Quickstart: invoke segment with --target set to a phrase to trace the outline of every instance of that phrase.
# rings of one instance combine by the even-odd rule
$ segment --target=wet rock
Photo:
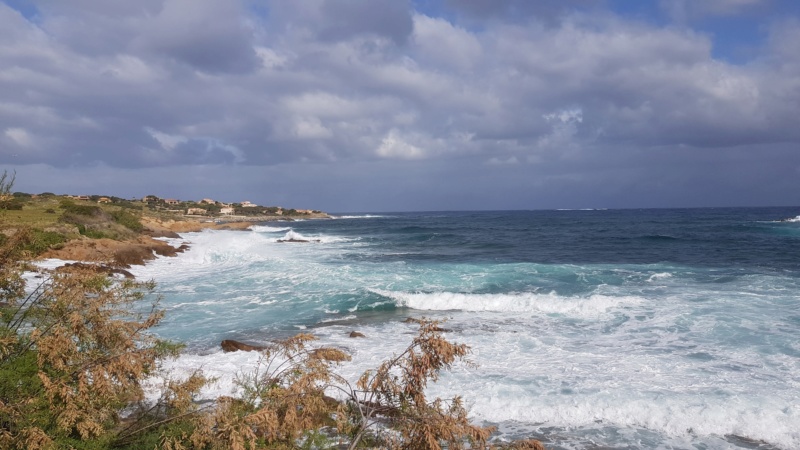
[[[180,238],[179,234],[173,231],[166,229],[147,229],[143,233],[151,237],[166,238]]]
[[[104,273],[110,276],[116,274],[122,275],[125,279],[135,279],[134,275],[128,271],[121,268],[108,266],[103,264],[93,264],[78,262],[74,263],[68,263],[58,269],[59,270],[67,270],[72,269],[87,270],[98,273]]]
[[[349,337],[352,338],[359,338],[359,337],[363,338],[367,337],[365,335],[359,332],[355,331],[351,331],[349,334]]]
[[[221,347],[225,352],[244,351],[259,351],[264,349],[266,347],[252,345],[233,340],[223,340],[221,343]]]

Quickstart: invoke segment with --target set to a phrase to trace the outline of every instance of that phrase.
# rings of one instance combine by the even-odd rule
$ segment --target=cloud
[[[458,27],[443,19],[432,18],[424,15],[417,15],[414,19],[414,30],[413,37],[416,53],[420,61],[430,64],[440,65],[457,70],[470,70],[481,61],[483,48],[477,36],[462,28]]]
[[[518,20],[533,17],[541,20],[548,21],[563,15],[577,8],[582,8],[598,6],[602,4],[602,0],[540,0],[536,1],[518,0],[446,0],[446,4],[455,11],[468,17],[483,20],[487,18],[503,18],[507,20]]]
[[[140,34],[132,44],[203,71],[214,73],[225,72],[238,73],[247,72],[255,68],[257,59],[251,40],[251,33],[245,25],[241,9],[236,1],[216,0],[166,0],[160,12],[143,26]]]
[[[406,137],[402,136],[401,133],[393,129],[389,133],[381,142],[380,146],[376,149],[376,154],[383,158],[398,159],[420,159],[425,157],[425,151],[421,148],[409,142]]]
[[[664,26],[613,12],[606,2],[444,1],[440,10],[402,1],[354,1],[253,2],[210,0],[148,0],[142,3],[81,1],[72,7],[55,0],[37,3],[38,15],[31,19],[0,3],[0,164],[47,164],[67,170],[85,166],[154,172],[159,167],[223,167],[253,174],[276,167],[322,165],[354,175],[347,167],[369,167],[387,171],[400,166],[430,174],[430,186],[446,174],[466,190],[499,189],[487,199],[501,199],[500,186],[515,188],[542,186],[587,186],[611,176],[614,180],[605,191],[609,198],[635,184],[649,183],[664,166],[676,173],[691,163],[713,172],[712,160],[741,159],[743,166],[774,167],[777,160],[760,160],[759,149],[787,158],[784,148],[800,143],[800,129],[793,123],[800,114],[800,58],[795,50],[800,30],[796,16],[764,25],[770,36],[755,59],[737,65],[714,58],[715,35],[683,26]],[[759,3],[743,2],[708,2],[704,14],[732,14],[759,10]],[[467,173],[486,178],[484,185],[467,178]],[[798,161],[782,161],[794,171]]]
[[[412,31],[412,24],[409,4],[403,0],[324,0],[321,6],[321,13],[325,17],[318,34],[321,38],[337,40],[346,39],[361,34],[373,34],[387,37],[398,44],[404,43]]]
[[[30,135],[25,129],[19,128],[9,128],[4,131],[5,136],[12,140],[17,146],[22,147],[32,147],[34,143],[33,139]]]

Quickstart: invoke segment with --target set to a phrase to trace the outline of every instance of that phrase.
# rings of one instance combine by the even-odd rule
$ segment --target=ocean
[[[232,394],[235,375],[252,369],[258,356],[252,353],[222,353],[218,343],[227,338],[258,344],[304,331],[316,334],[321,345],[338,346],[353,354],[353,361],[342,366],[339,373],[352,380],[408,345],[416,329],[405,317],[444,319],[448,339],[471,346],[473,366],[457,366],[430,387],[430,396],[462,396],[474,422],[498,426],[498,439],[536,437],[554,449],[608,448],[721,449],[800,449],[800,207],[790,208],[743,208],[453,212],[337,214],[335,219],[264,223],[245,231],[209,231],[185,234],[174,243],[188,242],[192,249],[176,257],[161,258],[132,270],[138,278],[156,280],[166,317],[155,333],[188,344],[185,354],[167,366],[176,376],[198,368],[219,379],[204,392],[209,396]],[[307,243],[279,243],[286,238],[313,240]],[[348,338],[352,330],[362,332],[367,338]]]

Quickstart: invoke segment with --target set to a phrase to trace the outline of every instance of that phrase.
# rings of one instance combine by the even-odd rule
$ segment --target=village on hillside
[[[147,195],[139,199],[127,199],[111,196],[89,195],[64,195],[63,197],[75,200],[94,202],[102,204],[117,204],[121,206],[139,206],[150,210],[196,217],[232,217],[273,216],[291,217],[296,216],[311,216],[325,214],[318,210],[284,208],[279,206],[263,206],[247,201],[227,203],[208,198],[204,198],[198,201],[182,200],[171,198],[162,198],[155,195]],[[39,195],[54,195],[45,193]],[[14,195],[28,195],[18,193]],[[32,198],[38,195],[31,195]]]

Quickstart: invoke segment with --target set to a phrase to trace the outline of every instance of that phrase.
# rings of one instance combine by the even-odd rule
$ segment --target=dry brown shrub
[[[513,442],[506,448],[513,450],[545,450],[545,446],[539,441],[534,439],[527,439]]]
[[[142,397],[141,381],[150,374],[163,354],[158,346],[158,341],[147,331],[161,320],[163,313],[157,309],[157,300],[147,309],[136,312],[131,306],[153,290],[153,284],[109,279],[106,275],[78,267],[66,272],[48,274],[26,295],[18,283],[20,255],[4,246],[0,250],[1,294],[7,305],[3,307],[0,329],[0,365],[5,370],[2,383],[20,383],[20,389],[15,393],[4,388],[0,404],[0,434],[4,447],[45,448],[50,440],[62,438],[84,440],[94,439],[107,434],[118,420],[121,408]],[[14,382],[13,375],[17,370],[20,378]],[[16,272],[6,270],[14,265]]]
[[[441,399],[428,400],[424,391],[429,381],[437,381],[441,370],[447,370],[457,361],[464,361],[470,349],[465,345],[451,343],[442,337],[442,329],[436,321],[417,319],[409,322],[420,324],[419,332],[410,345],[402,353],[383,363],[377,370],[366,372],[358,381],[355,389],[348,386],[349,401],[347,407],[339,409],[337,425],[340,431],[352,436],[350,449],[357,448],[365,436],[370,435],[384,446],[391,448],[416,449],[440,449],[444,446],[449,449],[484,448],[494,428],[477,426],[470,423],[460,397],[445,401]]]
[[[326,361],[335,362],[351,361],[352,357],[343,351],[338,349],[326,347],[314,349],[310,354],[310,357]]]

